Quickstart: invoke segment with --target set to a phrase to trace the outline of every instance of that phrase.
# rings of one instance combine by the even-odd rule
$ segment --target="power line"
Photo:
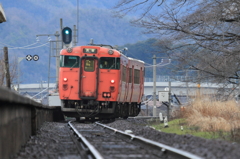
[[[20,47],[26,47],[34,45],[38,43],[39,42],[39,38],[37,36],[36,39],[37,42],[34,43],[29,45],[23,46]],[[7,47],[11,47],[15,48],[17,46],[11,46],[11,45],[0,42],[0,44],[6,45]]]
[[[29,46],[32,46],[38,43],[39,43],[39,39],[37,35],[36,40],[36,42],[25,46],[15,47],[17,46],[12,46],[8,44],[0,42],[0,44],[6,45],[6,46],[10,48],[8,49],[32,49],[40,47],[47,45],[48,42],[43,44],[39,46],[31,47]],[[48,35],[48,41],[51,41],[51,39]]]
[[[154,66],[159,67],[160,67],[170,64],[169,62],[164,64],[160,63],[155,65],[145,66],[145,68],[149,68]]]
[[[1,44],[5,45],[9,47],[15,47],[1,42],[0,43]]]
[[[48,41],[47,43],[34,47],[30,47],[28,48],[24,47],[20,47],[10,48],[8,49],[32,49],[41,47],[46,45],[50,43]]]
[[[13,47],[10,49],[21,48],[25,48],[31,46],[32,46],[38,43],[39,42],[35,42],[35,43],[28,45],[20,47]]]

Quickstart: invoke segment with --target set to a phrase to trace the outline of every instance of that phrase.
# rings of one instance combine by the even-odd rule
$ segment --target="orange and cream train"
[[[85,117],[87,119],[108,119],[121,117],[126,118],[130,116],[137,116],[141,109],[141,101],[144,90],[144,62],[139,60],[127,57],[120,52],[109,45],[98,45],[94,44],[87,46],[79,46],[62,50],[60,54],[59,84],[59,95],[62,102],[61,108],[64,115],[78,119],[81,117]]]

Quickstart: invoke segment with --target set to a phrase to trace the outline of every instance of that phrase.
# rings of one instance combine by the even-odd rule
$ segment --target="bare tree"
[[[211,78],[214,82],[225,83],[236,83],[236,80],[240,80],[240,47],[239,43],[240,37],[240,2],[237,0],[198,0],[194,1],[184,0],[174,0],[170,1],[164,0],[120,0],[116,7],[117,12],[122,16],[134,11],[139,11],[139,17],[131,22],[134,24],[146,28],[145,33],[153,33],[158,35],[161,46],[165,46],[168,50],[171,50],[171,57],[178,61],[177,70],[189,69],[198,70],[201,72],[201,79]]]

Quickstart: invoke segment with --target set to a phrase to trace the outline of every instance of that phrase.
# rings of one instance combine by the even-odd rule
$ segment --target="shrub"
[[[188,106],[184,111],[184,115],[186,118],[187,123],[191,126],[197,126],[201,131],[214,132],[212,133],[221,132],[229,132],[231,138],[235,140],[240,137],[239,133],[240,127],[240,111],[239,107],[234,100],[224,101],[218,101],[209,97],[204,96],[206,97],[199,97],[194,100],[191,104],[191,106]]]

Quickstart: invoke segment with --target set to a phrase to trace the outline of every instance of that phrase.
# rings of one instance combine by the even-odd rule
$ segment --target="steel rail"
[[[152,116],[138,116],[134,117],[128,117],[128,119],[159,119],[159,116],[154,116],[156,117]]]
[[[166,151],[174,154],[186,159],[203,159],[202,157],[192,154],[186,151],[177,149],[164,144],[159,143],[142,137],[138,136],[137,136],[130,134],[124,132],[111,127],[105,125],[98,122],[95,122],[96,124],[108,129],[114,132],[114,133],[118,133],[118,134],[130,137],[131,140],[134,141],[132,140],[137,140],[141,142],[149,144],[158,148],[161,148],[161,151],[166,152]]]
[[[87,146],[91,155],[96,159],[104,159],[100,153],[96,150],[94,146],[90,144],[88,140],[80,134],[74,126],[73,126],[71,122],[73,121],[69,121],[68,124],[70,127],[78,137],[83,143],[83,144]]]

